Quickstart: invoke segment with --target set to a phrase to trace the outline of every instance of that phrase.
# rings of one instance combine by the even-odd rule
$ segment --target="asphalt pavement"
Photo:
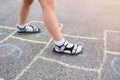
[[[21,1],[22,0],[0,0],[0,80],[120,80],[120,0],[55,0],[56,6],[56,13],[59,23],[63,35],[69,42],[78,44],[83,45],[83,51],[81,54],[74,56],[63,54],[52,53],[53,45],[53,39],[49,33],[48,32],[45,26],[43,21],[42,12],[39,4],[37,0],[35,0],[32,6],[31,5],[31,10],[27,20],[27,24],[31,24],[36,26],[40,28],[41,29],[41,33],[35,34],[20,34],[16,33],[16,26],[18,19],[18,11]]]

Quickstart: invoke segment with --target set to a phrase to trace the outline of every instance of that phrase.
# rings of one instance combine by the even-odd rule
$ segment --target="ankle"
[[[22,28],[23,28],[27,25],[26,24],[22,25],[18,23],[17,22],[17,27]]]
[[[58,41],[54,40],[54,44],[60,46],[65,42],[65,39],[64,38]]]

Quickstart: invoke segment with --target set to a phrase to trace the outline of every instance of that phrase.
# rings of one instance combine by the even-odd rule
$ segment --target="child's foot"
[[[68,43],[68,41],[66,39],[62,45],[56,45],[55,43],[55,48],[52,50],[57,53],[62,53],[74,55],[78,54],[82,52],[82,46],[76,44]]]
[[[17,32],[20,33],[39,33],[40,31],[40,29],[35,27],[35,26],[30,25],[26,25],[22,26],[17,25],[17,30],[18,28]]]

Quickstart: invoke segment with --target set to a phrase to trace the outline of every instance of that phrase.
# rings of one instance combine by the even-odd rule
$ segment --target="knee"
[[[43,9],[49,8],[54,9],[54,0],[39,0]]]
[[[24,4],[29,5],[31,5],[32,4],[34,0],[23,0]]]

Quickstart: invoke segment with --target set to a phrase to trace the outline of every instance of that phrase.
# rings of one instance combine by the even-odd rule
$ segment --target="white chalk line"
[[[89,37],[81,36],[77,36],[64,34],[62,35],[66,37],[71,37],[83,39],[96,40],[101,40],[99,38]]]
[[[16,28],[8,27],[4,26],[0,26],[0,28],[8,29],[12,30],[16,30]]]
[[[32,40],[22,38],[13,36],[11,36],[11,38],[18,39],[24,41],[35,43],[47,44],[47,42],[44,42]]]
[[[2,40],[1,39],[0,43],[2,43],[7,40],[13,35],[17,32],[15,31],[8,36]]]
[[[102,80],[102,74],[103,66],[105,62],[106,58],[106,53],[104,52],[104,54],[102,62],[98,71],[99,74],[98,79],[101,80]],[[104,34],[104,39],[103,37],[104,45],[104,51],[106,51],[107,49],[107,43],[106,39],[107,37],[107,33],[106,32],[108,31],[105,31]]]
[[[120,31],[109,30],[105,30],[105,32],[111,32],[116,33],[120,33]]]
[[[105,53],[110,54],[116,55],[120,55],[120,52],[109,51],[105,51]]]
[[[82,67],[82,68],[78,66],[68,64],[54,59],[48,58],[41,56],[39,56],[40,59],[45,60],[51,62],[57,63],[66,67],[67,67],[80,70],[88,71],[92,71],[97,72],[97,69],[93,69],[85,68]]]

